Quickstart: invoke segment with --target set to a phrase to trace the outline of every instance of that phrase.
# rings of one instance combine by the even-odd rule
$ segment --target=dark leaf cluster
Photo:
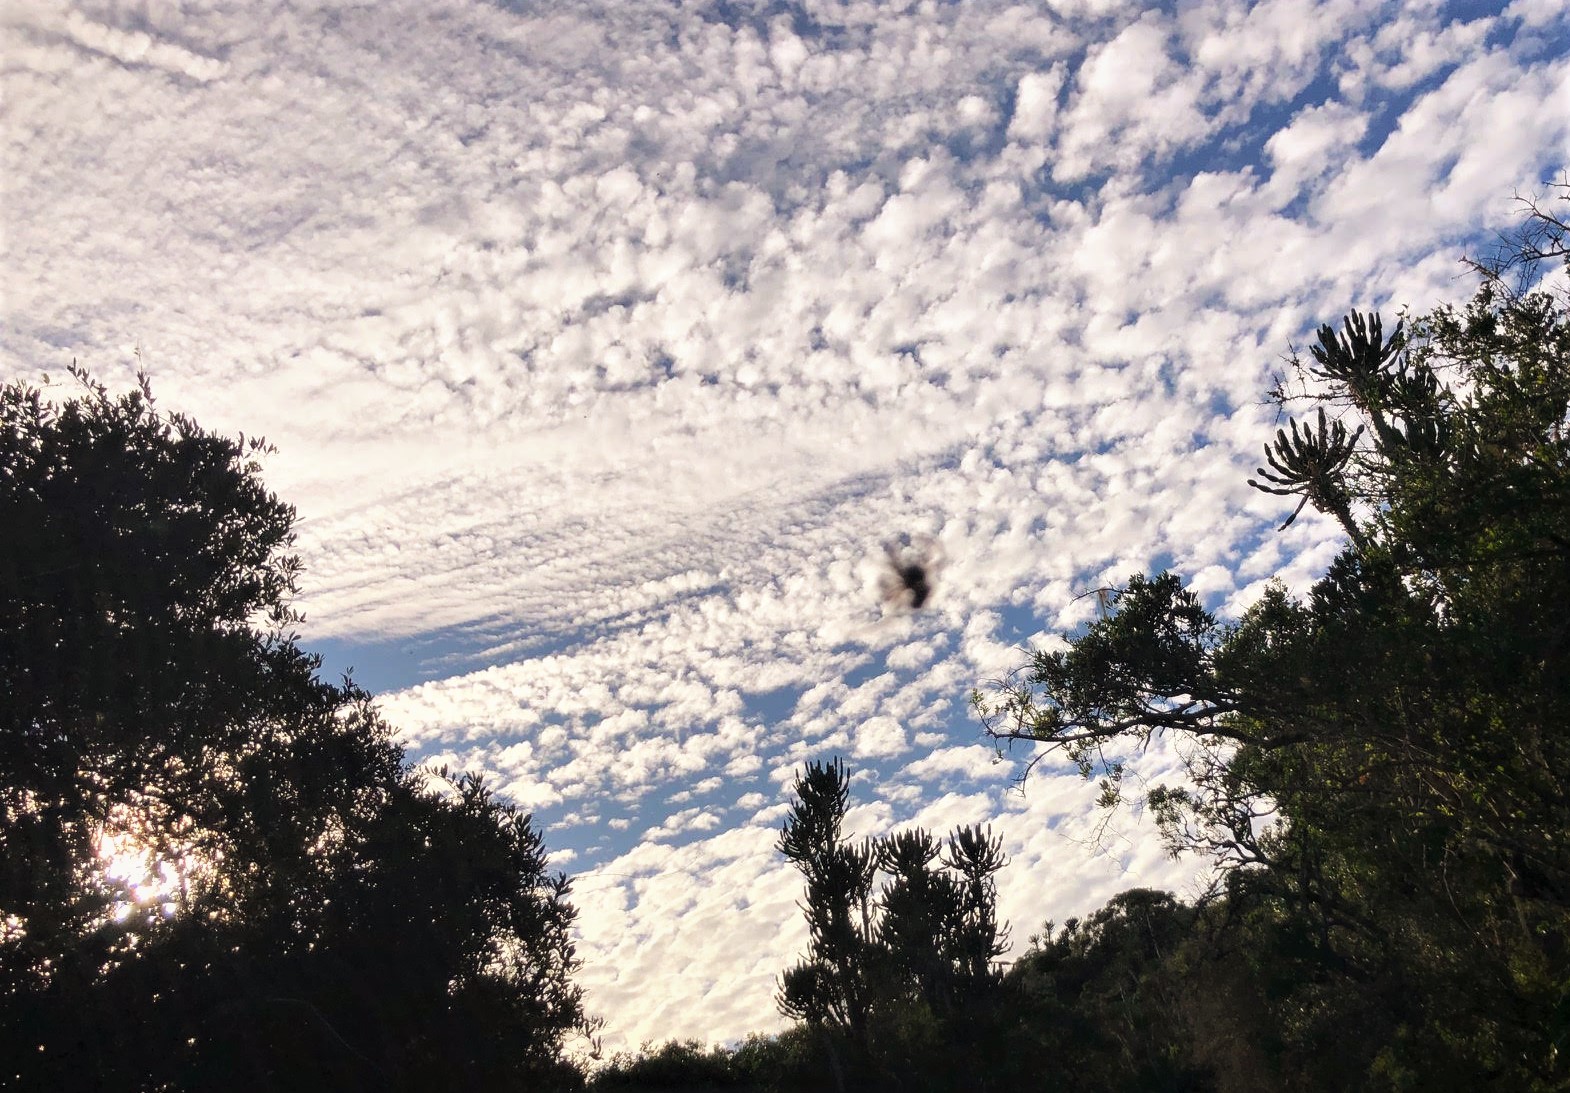
[[[1548,291],[1509,291],[1490,277],[1466,308],[1441,307],[1385,335],[1377,316],[1349,315],[1339,334],[1324,326],[1312,354],[1316,424],[1279,431],[1254,484],[1269,493],[1291,495],[1342,525],[1348,542],[1305,600],[1274,586],[1236,621],[1219,621],[1170,574],[1132,579],[1103,618],[1062,650],[1041,655],[975,703],[994,737],[1049,744],[1092,774],[1116,775],[1119,758],[1161,733],[1180,736],[1191,764],[1185,784],[1158,786],[1146,797],[1175,850],[1214,853],[1227,869],[1198,921],[1214,928],[1227,965],[1187,963],[1185,972],[1234,1001],[1186,1008],[1192,1027],[1223,1038],[1216,1014],[1258,1015],[1247,1064],[1237,1052],[1215,1071],[1224,1086],[1314,1089],[1563,1089],[1570,1080],[1570,805],[1570,491],[1570,300]],[[1532,238],[1563,239],[1552,225]]]
[[[997,960],[1007,948],[1007,930],[996,917],[996,876],[1005,863],[1000,840],[985,829],[961,828],[941,842],[925,830],[915,829],[852,843],[841,832],[849,798],[849,774],[839,760],[808,765],[795,784],[796,799],[779,837],[779,850],[806,878],[807,956],[783,975],[777,1002],[782,1013],[800,1022],[820,1049],[821,1079],[839,1088],[945,1088],[954,1078],[953,1055],[935,1056],[930,1049],[939,1045],[980,1044],[997,1002],[1001,973]]]

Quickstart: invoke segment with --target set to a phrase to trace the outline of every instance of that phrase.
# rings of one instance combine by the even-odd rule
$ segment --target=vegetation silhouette
[[[1253,484],[1299,502],[1283,528],[1308,509],[1337,522],[1347,543],[1305,600],[1274,584],[1236,621],[1219,620],[1174,574],[1138,575],[1099,600],[1098,617],[1083,632],[972,696],[985,728],[1001,746],[1018,740],[1075,764],[1111,807],[1123,799],[1122,758],[1161,735],[1181,737],[1190,760],[1187,782],[1146,794],[1173,853],[1203,852],[1223,866],[1215,888],[1193,903],[1135,888],[1085,918],[1047,926],[1008,970],[955,960],[952,909],[932,838],[921,831],[856,843],[841,838],[849,781],[839,762],[807,767],[779,848],[805,875],[809,952],[782,977],[779,1004],[794,1026],[731,1050],[668,1045],[617,1059],[608,1088],[663,1088],[1158,1091],[1540,1091],[1570,1089],[1570,536],[1570,310],[1566,221],[1532,203],[1522,229],[1474,267],[1482,281],[1469,304],[1407,316],[1387,334],[1379,317],[1354,314],[1329,327],[1273,394],[1285,412],[1305,403],[1312,417],[1277,431]],[[879,891],[880,868],[897,878]]]
[[[1048,745],[1120,798],[1118,757],[1162,734],[1181,736],[1189,754],[1188,785],[1156,788],[1146,796],[1174,852],[1203,851],[1226,867],[1201,920],[1227,924],[1217,943],[1228,965],[1193,974],[1220,976],[1229,995],[1250,1000],[1232,1016],[1257,1030],[1262,1059],[1218,1063],[1220,1074],[1251,1072],[1276,1089],[1558,1089],[1570,1082],[1570,845],[1570,614],[1570,328],[1563,280],[1519,281],[1521,256],[1565,258],[1565,225],[1535,210],[1519,248],[1485,273],[1472,302],[1408,318],[1387,336],[1378,316],[1349,315],[1339,330],[1323,325],[1307,362],[1295,362],[1295,385],[1274,392],[1283,410],[1307,402],[1316,424],[1279,431],[1253,484],[1336,520],[1348,541],[1305,601],[1274,584],[1237,621],[1220,621],[1172,574],[1132,577],[1107,615],[1062,650],[1036,653],[1020,672],[973,698],[993,737]]]
[[[967,1056],[966,1047],[979,1048],[997,999],[1002,970],[995,961],[1007,948],[1006,929],[997,922],[995,876],[1005,863],[1000,840],[982,828],[959,828],[942,844],[921,828],[852,843],[842,834],[851,781],[843,763],[809,763],[795,783],[795,799],[777,846],[806,879],[805,911],[810,935],[808,955],[783,975],[777,1001],[781,1013],[805,1024],[828,1066],[827,1077],[837,1089],[945,1087],[958,1076],[952,1063]]]
[[[7,529],[0,571],[0,809],[0,1080],[28,1089],[437,1089],[459,1082],[479,1088],[577,1086],[582,1078],[562,1057],[564,1036],[587,1025],[576,985],[567,881],[548,873],[542,841],[528,820],[473,778],[411,771],[367,695],[348,681],[326,684],[292,632],[298,560],[290,553],[294,512],[261,485],[257,460],[265,445],[216,435],[155,407],[147,384],[118,399],[74,368],[82,393],[56,405],[22,382],[0,389],[0,525]]]

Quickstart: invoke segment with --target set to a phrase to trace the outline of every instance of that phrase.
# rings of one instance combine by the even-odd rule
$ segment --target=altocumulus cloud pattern
[[[1513,220],[1512,193],[1537,193],[1570,159],[1570,25],[1558,0],[1490,4],[1353,0],[972,3],[518,2],[246,3],[17,4],[5,25],[4,372],[29,377],[78,359],[112,381],[146,366],[165,405],[277,443],[267,479],[301,511],[307,641],[375,689],[416,755],[483,771],[547,823],[560,867],[575,872],[590,1004],[610,1020],[609,1046],[674,1035],[723,1039],[774,1026],[773,978],[803,946],[798,881],[772,850],[792,771],[806,758],[844,754],[856,771],[856,831],[991,821],[1010,853],[999,903],[1017,938],[1135,884],[1186,889],[1205,863],[1169,861],[1137,812],[1102,828],[1090,786],[1046,764],[1017,792],[1024,752],[996,758],[963,708],[967,691],[1093,615],[1093,588],[1170,566],[1226,613],[1245,607],[1272,575],[1304,588],[1335,551],[1336,528],[1306,517],[1276,535],[1284,504],[1245,485],[1273,419],[1260,400],[1290,344],[1351,308],[1425,307],[1466,293],[1457,259]],[[885,541],[929,542],[943,562],[920,612],[884,600]],[[1130,778],[1175,777],[1181,757],[1159,747],[1130,758]]]

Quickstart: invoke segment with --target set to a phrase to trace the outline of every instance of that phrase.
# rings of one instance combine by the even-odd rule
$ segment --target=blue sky
[[[1334,525],[1305,517],[1278,534],[1287,505],[1245,485],[1276,418],[1261,398],[1290,347],[1351,308],[1426,307],[1468,292],[1460,264],[1570,163],[1570,29],[1558,0],[1498,4],[1324,0],[1142,4],[1108,0],[948,3],[272,2],[18,5],[4,30],[4,373],[58,375],[73,357],[117,385],[145,366],[164,405],[275,442],[267,481],[299,509],[306,643],[377,691],[416,758],[484,771],[543,822],[561,868],[578,874],[583,978],[613,1046],[672,1036],[724,1039],[775,1026],[774,977],[804,945],[797,881],[772,850],[793,771],[807,758],[843,755],[856,773],[856,831],[992,822],[1012,855],[999,898],[1016,940],[1137,883],[1191,891],[1206,864],[1168,861],[1137,808],[1102,823],[1091,788],[1049,760],[1019,789],[1023,751],[997,759],[964,707],[968,692],[1091,618],[1087,590],[1170,565],[1226,614],[1242,610],[1272,577],[1304,589],[1338,549]],[[888,609],[879,594],[885,541],[930,538],[943,562],[933,602],[919,613]],[[1138,779],[1181,777],[1181,750],[1168,741],[1131,760]]]

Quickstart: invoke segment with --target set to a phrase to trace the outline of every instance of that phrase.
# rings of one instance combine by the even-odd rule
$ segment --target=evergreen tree
[[[995,876],[1005,863],[1000,840],[980,828],[958,828],[944,844],[920,828],[852,844],[841,831],[849,797],[849,776],[841,761],[809,764],[796,781],[796,800],[783,828],[778,848],[807,878],[805,910],[810,934],[808,955],[784,974],[778,1000],[781,1011],[815,1031],[833,1081],[842,1089],[887,1085],[913,1089],[988,1088],[988,1072],[974,1057],[999,1015],[1001,972],[996,960],[1007,948],[1006,929],[997,922]]]

